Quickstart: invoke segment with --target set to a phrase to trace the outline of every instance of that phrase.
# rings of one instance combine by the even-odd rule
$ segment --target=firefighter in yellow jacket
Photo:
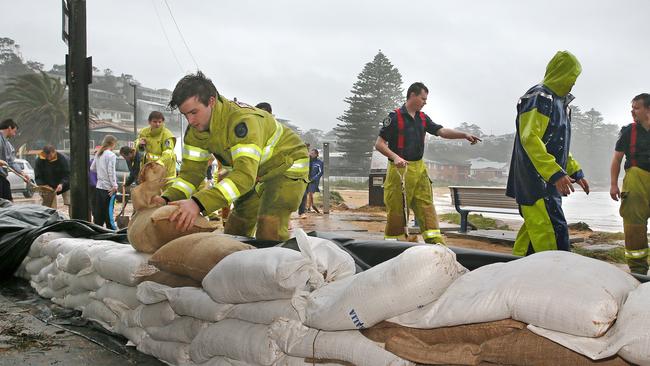
[[[176,139],[171,131],[164,126],[164,115],[158,111],[154,111],[150,113],[148,120],[149,126],[142,129],[139,133],[136,142],[137,151],[140,156],[141,168],[146,163],[154,161],[166,167],[167,171],[167,177],[172,178],[176,176],[176,156],[174,149]]]
[[[157,201],[161,203],[167,202],[180,208],[170,219],[177,222],[177,228],[187,230],[200,212],[207,214],[234,203],[234,208],[225,225],[225,234],[255,236],[259,239],[272,240],[288,240],[288,224],[290,214],[298,208],[306,185],[309,166],[308,152],[303,142],[295,133],[276,121],[271,114],[256,108],[236,102],[229,101],[218,93],[213,83],[200,72],[186,76],[177,83],[169,105],[172,109],[177,108],[187,118],[189,125],[184,137],[183,160],[179,175]],[[230,173],[212,188],[196,192],[196,188],[204,178],[211,153]]]

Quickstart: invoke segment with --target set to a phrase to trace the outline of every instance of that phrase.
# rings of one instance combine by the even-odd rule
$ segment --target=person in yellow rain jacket
[[[387,222],[385,228],[384,240],[397,240],[405,238],[405,228],[408,224],[405,219],[405,206],[413,210],[416,219],[420,226],[421,234],[426,243],[444,243],[434,205],[430,178],[423,160],[425,136],[427,132],[447,139],[467,139],[472,145],[482,140],[471,134],[444,127],[435,123],[421,110],[426,103],[428,95],[428,89],[422,82],[415,82],[407,89],[406,102],[402,107],[390,113],[384,121],[375,144],[375,148],[389,159],[386,181],[384,187],[384,200],[387,212]],[[406,195],[406,202],[404,202],[403,187]]]
[[[174,149],[176,139],[171,131],[164,126],[164,115],[158,111],[152,111],[149,116],[148,120],[149,126],[142,129],[139,133],[135,144],[140,155],[140,169],[147,163],[154,161],[166,167],[167,171],[167,177],[172,178],[176,176],[176,156]]]
[[[622,128],[616,146],[610,169],[611,178],[610,195],[616,201],[622,199],[619,212],[623,219],[625,239],[625,257],[631,272],[646,275],[649,269],[648,258],[650,251],[648,247],[647,224],[650,217],[650,94],[642,93],[632,99],[632,115],[634,122]],[[623,155],[626,159],[624,167],[625,171],[622,190],[619,189],[618,180]]]
[[[515,199],[519,205],[519,210],[524,222],[517,235],[513,249],[513,254],[522,256],[546,250],[570,250],[568,228],[562,208],[562,197],[570,194],[574,189],[572,183],[577,183],[588,195],[589,186],[579,165],[569,152],[571,136],[571,118],[569,105],[574,98],[570,93],[582,69],[580,63],[574,55],[566,51],[556,53],[547,66],[543,81],[529,89],[519,100],[517,107],[516,132],[507,185],[506,195]]]
[[[298,135],[277,121],[268,112],[241,103],[228,100],[219,94],[211,81],[202,72],[183,77],[176,85],[169,105],[172,109],[177,108],[187,118],[189,125],[184,138],[182,166],[178,176],[156,201],[160,203],[168,202],[180,208],[169,218],[177,223],[177,227],[182,230],[189,229],[198,213],[207,214],[234,203],[234,208],[230,214],[224,229],[227,234],[251,236],[267,240],[288,240],[289,215],[298,208],[306,185],[309,166],[308,152]],[[230,172],[212,188],[196,192],[196,188],[204,178],[210,153]]]

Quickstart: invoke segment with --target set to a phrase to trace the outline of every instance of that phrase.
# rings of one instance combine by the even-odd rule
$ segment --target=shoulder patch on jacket
[[[240,122],[235,128],[234,130],[235,134],[238,138],[242,138],[246,136],[248,132],[248,130],[247,126],[245,122]]]
[[[234,101],[235,104],[242,108],[244,108],[255,109],[252,106],[246,103],[238,101]]]
[[[393,120],[394,112],[390,112],[387,117],[383,120],[382,119],[382,124],[385,128],[386,127],[390,126]]]

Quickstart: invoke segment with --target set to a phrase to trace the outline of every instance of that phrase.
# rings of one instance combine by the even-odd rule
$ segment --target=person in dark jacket
[[[122,146],[119,151],[120,155],[124,158],[127,164],[129,171],[129,175],[124,185],[128,187],[135,183],[137,184],[137,179],[139,175],[141,155],[137,153],[135,149],[127,146]]]
[[[61,153],[57,152],[53,145],[45,145],[35,161],[35,178],[36,184],[40,186],[40,193],[42,201],[42,205],[56,209],[57,207],[57,195],[61,195],[69,190],[69,185],[70,171],[68,158]]]
[[[566,196],[575,190],[573,183],[578,184],[588,195],[589,186],[579,165],[569,152],[571,137],[571,118],[569,105],[574,98],[570,92],[582,70],[580,63],[574,55],[566,51],[556,53],[547,66],[543,81],[529,89],[519,100],[517,107],[516,132],[507,186],[506,195],[516,199],[524,222],[518,233],[513,249],[513,254],[521,256],[548,250],[559,250],[570,251],[568,227],[562,208],[562,196]]]
[[[310,154],[310,164],[309,181],[306,192],[307,192],[307,211],[315,210],[313,196],[315,192],[320,192],[319,187],[320,178],[322,177],[323,173],[323,162],[318,158],[319,154],[318,149],[311,149]]]

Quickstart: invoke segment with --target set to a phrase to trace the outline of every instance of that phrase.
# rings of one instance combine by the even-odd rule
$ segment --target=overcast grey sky
[[[637,94],[650,91],[648,24],[650,1],[556,0],[431,1],[337,0],[290,1],[232,0],[222,1],[166,0],[199,68],[209,76],[223,95],[250,103],[269,100],[277,116],[289,119],[304,129],[314,128],[330,130],[347,107],[344,102],[363,67],[381,49],[402,74],[405,88],[414,81],[422,81],[430,88],[429,103],[423,110],[439,123],[453,128],[463,122],[477,123],[487,133],[505,133],[514,131],[515,102],[528,88],[542,79],[546,64],[557,50],[570,50],[581,62],[584,70],[572,92],[578,97],[573,103],[584,109],[594,108],[602,112],[607,123],[629,124],[630,99]],[[87,1],[88,52],[97,67],[131,75],[146,86],[172,89],[179,77],[197,68],[177,32],[164,0]],[[0,13],[0,36],[13,38],[20,45],[24,58],[44,63],[47,70],[55,63],[62,65],[67,48],[61,39],[61,2],[52,0],[13,2]],[[170,47],[162,30],[163,26],[171,43]]]

